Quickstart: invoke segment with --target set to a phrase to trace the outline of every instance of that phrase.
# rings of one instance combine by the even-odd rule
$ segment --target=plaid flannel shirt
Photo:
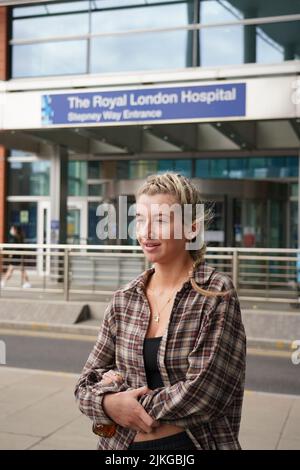
[[[237,293],[230,277],[203,262],[193,271],[193,277],[202,288],[217,291],[232,290],[225,296],[209,297],[195,291],[192,287],[190,281],[186,281],[176,295],[168,324],[161,341],[158,353],[158,365],[164,386],[153,390],[138,399],[149,415],[162,423],[169,423],[183,427],[199,450],[219,449],[224,450],[239,450],[241,447],[238,439],[244,393],[246,348],[246,338]],[[103,396],[108,392],[119,392],[137,388],[147,384],[143,355],[143,343],[148,327],[151,312],[145,292],[145,284],[149,275],[156,270],[151,266],[124,287],[115,291],[107,307],[96,342],[83,369],[75,388],[75,395],[78,400],[80,410],[95,423],[113,424],[102,408]],[[100,437],[97,446],[98,450],[126,450],[138,431],[118,425],[114,437]],[[109,384],[101,383],[102,375],[109,370],[116,370],[122,373],[124,379],[122,383],[115,381]]]

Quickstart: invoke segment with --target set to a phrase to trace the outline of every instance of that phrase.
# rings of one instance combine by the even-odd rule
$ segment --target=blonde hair
[[[203,204],[200,193],[196,186],[186,177],[178,173],[170,171],[159,174],[149,175],[146,180],[137,191],[135,196],[136,200],[143,194],[151,195],[162,194],[169,194],[174,196],[179,204],[184,208],[184,204],[188,204],[192,206],[192,222],[195,222],[197,204]],[[190,255],[194,261],[193,266],[193,272],[204,259],[204,256],[206,252],[206,245],[204,242],[202,246],[195,250],[189,250]],[[198,292],[207,296],[223,296],[229,294],[232,290],[219,292],[202,289],[190,274],[190,279],[192,287]],[[213,218],[213,212],[210,206],[210,208],[204,210],[204,225],[207,226]]]

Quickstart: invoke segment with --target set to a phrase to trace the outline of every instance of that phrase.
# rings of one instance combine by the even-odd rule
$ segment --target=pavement
[[[63,301],[59,293],[36,292],[32,289],[15,290],[10,286],[0,290],[0,329],[9,329],[17,331],[37,331],[60,334],[71,334],[91,336],[96,337],[103,317],[104,309],[111,297],[106,294],[98,294],[94,296],[89,293],[76,296],[72,294],[72,301]],[[241,300],[241,309],[247,336],[248,347],[278,351],[291,351],[295,348],[294,341],[300,339],[300,304],[292,304],[273,301],[264,302],[255,300]],[[89,309],[83,309],[88,305]],[[81,309],[85,312],[80,314]]]
[[[28,332],[29,334],[33,332],[38,332],[56,336],[63,335],[69,335],[81,336],[95,340],[97,336],[101,322],[99,319],[92,318],[76,324],[53,323],[45,322],[9,320],[2,320],[0,314],[0,331],[11,330],[17,332]],[[277,339],[251,337],[248,333],[247,336],[247,347],[263,350],[283,351],[288,352],[291,354],[295,348],[293,344],[294,340],[295,339],[299,340],[299,335],[294,336],[293,340]]]
[[[92,434],[90,420],[80,413],[73,394],[74,388],[78,375],[66,373],[14,368],[2,365],[0,371],[0,449],[19,450],[59,450],[96,449],[97,437]],[[245,390],[244,402],[240,433],[240,443],[244,450],[260,449],[267,450],[300,450],[300,396],[258,392]]]

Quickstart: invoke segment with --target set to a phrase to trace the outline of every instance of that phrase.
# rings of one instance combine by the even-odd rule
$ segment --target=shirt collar
[[[125,287],[120,289],[123,292],[135,290],[138,292],[140,292],[144,290],[148,277],[155,271],[155,267],[153,266],[144,271],[133,280],[128,283]],[[199,263],[193,271],[192,276],[199,285],[203,285],[207,283],[215,269],[211,266],[207,265],[206,261],[204,260],[200,263]],[[190,283],[190,279],[183,284],[187,287]]]

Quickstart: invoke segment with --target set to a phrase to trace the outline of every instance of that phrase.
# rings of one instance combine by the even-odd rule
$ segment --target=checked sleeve
[[[102,403],[105,393],[113,393],[128,390],[128,387],[125,382],[113,381],[109,384],[101,382],[104,373],[110,370],[116,370],[115,359],[115,338],[116,332],[114,316],[115,295],[108,305],[105,311],[96,342],[88,358],[80,376],[76,384],[74,394],[79,403],[79,407],[80,411],[91,419],[96,424],[113,424],[114,422],[107,416],[102,407]]]

